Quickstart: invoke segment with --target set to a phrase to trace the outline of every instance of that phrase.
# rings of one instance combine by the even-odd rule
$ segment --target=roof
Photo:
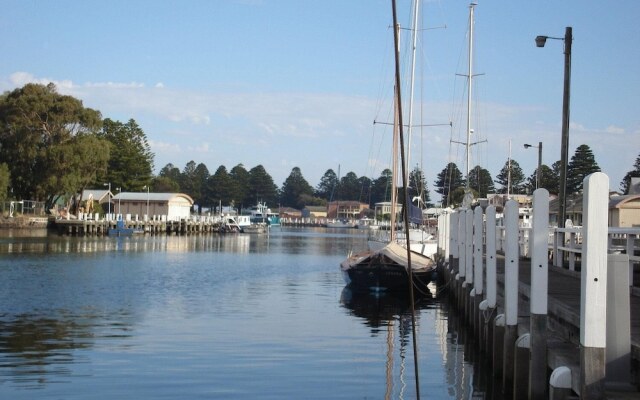
[[[612,196],[609,201],[609,209],[616,208],[625,208],[624,205],[628,203],[636,202],[640,204],[640,194],[632,194],[628,195]]]
[[[157,202],[169,202],[181,198],[185,199],[192,205],[194,204],[194,200],[188,195],[183,193],[165,193],[143,192],[122,192],[112,197],[114,201],[118,200],[123,201],[131,200],[129,201],[148,201],[146,200]]]
[[[82,195],[82,200],[85,201],[89,199],[91,197],[94,201],[98,201],[98,203],[104,203],[108,202],[109,196],[108,197],[109,192],[108,190],[102,189],[97,190],[93,189],[89,190],[83,190]]]

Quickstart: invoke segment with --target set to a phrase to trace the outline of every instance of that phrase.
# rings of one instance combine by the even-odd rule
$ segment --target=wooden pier
[[[149,221],[129,220],[124,220],[124,228],[138,230],[147,235],[182,235],[215,233],[219,231],[220,223],[207,220],[189,220],[185,219],[172,221],[158,219]],[[84,236],[104,236],[108,235],[110,229],[116,228],[117,221],[104,219],[99,220],[83,219],[60,219],[55,221],[54,225],[59,234],[63,235]]]
[[[442,216],[439,222],[440,258],[439,266],[441,282],[448,290],[450,301],[472,335],[478,351],[488,360],[489,369],[500,383],[499,389],[508,399],[566,399],[571,398],[596,399],[623,399],[640,398],[640,293],[632,285],[637,266],[635,252],[612,254],[608,249],[608,178],[600,172],[585,178],[585,212],[578,272],[574,259],[570,270],[558,262],[552,232],[548,226],[548,192],[542,188],[534,193],[533,222],[529,238],[530,256],[523,259],[519,232],[517,204],[510,200],[504,210],[504,227],[496,226],[495,207],[488,207],[485,214],[479,206],[474,210],[461,209],[451,214]]]

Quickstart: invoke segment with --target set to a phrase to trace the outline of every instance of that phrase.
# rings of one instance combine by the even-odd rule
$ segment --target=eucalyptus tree
[[[8,196],[8,190],[10,182],[10,174],[8,166],[6,163],[0,163],[0,203],[4,202]]]
[[[628,172],[624,177],[620,184],[620,187],[624,194],[629,194],[631,186],[631,178],[636,177],[640,177],[640,154],[636,159],[632,170]]]
[[[594,172],[599,172],[601,170],[596,161],[592,151],[588,145],[582,143],[576,150],[567,167],[567,182],[566,193],[568,194],[575,193],[581,190],[583,186],[583,182],[584,178]]]
[[[72,196],[95,181],[98,175],[104,174],[109,156],[108,144],[96,136],[103,122],[99,111],[84,107],[81,101],[73,97],[59,94],[54,84],[43,85],[31,83],[0,96],[0,159],[8,165],[11,179],[10,187],[17,198],[45,201],[47,210],[63,195]]]

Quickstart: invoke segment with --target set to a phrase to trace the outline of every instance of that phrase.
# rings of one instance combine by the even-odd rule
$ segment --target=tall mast
[[[419,0],[414,0],[414,12],[413,31],[412,54],[411,74],[410,81],[409,109],[408,122],[408,134],[407,167],[407,174],[411,165],[410,160],[411,153],[410,148],[412,141],[413,110],[414,90],[415,71],[417,42],[418,23],[419,7]]]
[[[470,3],[469,30],[468,59],[468,73],[467,78],[468,82],[467,103],[467,129],[466,152],[466,190],[468,193],[470,186],[469,178],[470,168],[470,157],[471,135],[471,108],[472,90],[473,68],[473,36],[474,14],[474,8],[477,3]]]

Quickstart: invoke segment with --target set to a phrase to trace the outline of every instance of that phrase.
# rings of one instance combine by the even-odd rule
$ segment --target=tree
[[[427,185],[426,179],[422,170],[422,169],[417,166],[409,173],[409,180],[408,195],[412,202],[415,197],[419,198],[419,206],[430,206],[430,194]]]
[[[142,191],[144,187],[151,184],[154,155],[151,151],[145,134],[132,118],[126,124],[106,118],[103,122],[103,129],[99,136],[111,142],[111,156],[109,160],[108,171],[104,181],[112,182],[112,186],[120,187],[124,191]]]
[[[558,177],[554,171],[547,165],[543,164],[541,167],[542,174],[541,175],[541,180],[539,188],[543,188],[548,190],[550,194],[551,193],[558,194]],[[536,190],[537,174],[537,167],[532,174],[527,180],[525,184],[525,188],[528,193],[532,193]],[[559,168],[559,165],[556,167]]]
[[[376,203],[387,201],[390,201],[391,196],[390,191],[391,191],[392,171],[389,169],[384,169],[381,173],[381,175],[373,181],[371,187],[370,204],[369,204],[371,208],[374,208]]]
[[[361,176],[363,177],[358,178],[358,182],[360,189],[359,201],[367,204],[370,202],[371,196],[372,183],[371,179],[365,176]]]
[[[451,162],[437,175],[435,184],[436,188],[436,192],[442,195],[442,202],[444,206],[452,204],[449,193],[457,188],[466,186],[462,174],[455,163]]]
[[[256,204],[251,202],[251,193],[252,189],[250,186],[250,177],[248,172],[242,164],[239,164],[232,168],[229,174],[232,181],[234,190],[233,197],[237,205],[241,207],[248,207]]]
[[[178,183],[176,181],[165,176],[159,176],[153,178],[151,184],[151,191],[157,193],[173,193],[180,192],[180,188]]]
[[[235,206],[233,199],[233,195],[232,180],[225,166],[221,165],[212,176],[207,179],[206,192],[207,205],[212,206],[217,206],[220,202],[224,206]]]
[[[64,96],[57,93],[55,85],[28,84],[0,97],[0,159],[8,165],[13,193],[17,198],[41,200],[45,201],[48,210],[60,196],[65,194],[71,196],[83,188],[70,186],[76,183],[81,185],[98,170],[104,168],[104,158],[100,157],[93,159],[85,157],[72,147],[81,146],[91,154],[108,155],[107,144],[92,137],[100,128],[102,120],[99,112],[83,106],[81,101],[71,96]],[[65,186],[57,186],[63,181]],[[80,157],[73,160],[67,157]]]
[[[511,159],[507,161],[497,176],[496,182],[503,186],[497,191],[500,193],[521,194],[525,194],[526,189],[525,186],[525,177],[523,172],[517,161]]]
[[[315,196],[322,198],[329,201],[333,200],[332,196],[333,197],[335,189],[338,185],[339,181],[337,175],[332,169],[328,169],[322,177],[315,191]]]
[[[257,204],[259,201],[265,203],[270,206],[275,207],[278,203],[278,190],[271,176],[267,172],[261,164],[249,170],[249,184],[251,189],[249,196],[248,204]]]
[[[361,191],[360,183],[357,175],[352,172],[348,172],[345,176],[341,178],[338,188],[338,192],[333,200],[359,200]]]
[[[10,181],[10,174],[8,166],[6,163],[0,163],[0,203],[4,202],[7,198]]]
[[[281,200],[283,206],[293,207],[299,209],[303,208],[305,205],[302,200],[301,196],[306,194],[309,195],[313,195],[313,189],[305,179],[303,176],[299,167],[294,167],[289,175],[283,184],[281,192],[282,193]]]
[[[158,176],[166,179],[173,182],[176,185],[171,185],[171,187],[176,187],[175,192],[181,191],[182,175],[179,169],[171,163],[169,163],[160,170]]]
[[[203,201],[205,201],[204,190],[206,186],[206,182],[210,175],[206,165],[201,163],[197,165],[193,160],[186,164],[184,170],[180,176],[182,191],[183,192],[191,196],[198,207],[198,212],[200,213],[202,209]]]
[[[592,173],[601,171],[589,146],[582,144],[576,150],[567,167],[567,184],[566,193],[569,194],[576,193],[582,189],[584,178]]]
[[[620,187],[624,194],[629,194],[631,186],[631,177],[640,177],[640,154],[636,159],[633,167],[634,169],[628,172],[624,177],[620,184]]]
[[[495,188],[493,180],[489,171],[483,168],[478,165],[469,171],[469,175],[468,179],[470,188],[476,192],[478,197],[482,198],[486,198],[489,193],[495,193]]]

